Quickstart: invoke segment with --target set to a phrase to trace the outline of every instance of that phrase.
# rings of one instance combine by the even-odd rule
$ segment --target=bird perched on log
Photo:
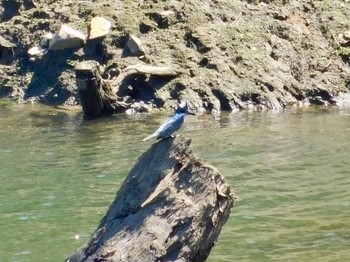
[[[160,139],[169,137],[176,131],[181,127],[184,121],[184,117],[187,115],[196,115],[193,113],[188,111],[187,106],[185,102],[181,102],[178,106],[176,110],[174,115],[166,120],[165,121],[154,133],[150,135],[143,139],[143,141],[146,141],[153,138]]]

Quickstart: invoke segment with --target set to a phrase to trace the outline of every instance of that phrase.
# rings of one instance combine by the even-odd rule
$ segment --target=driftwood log
[[[225,179],[217,170],[189,152],[190,139],[180,136],[173,138],[167,138],[153,144],[149,150],[142,155],[127,177],[106,214],[88,243],[66,260],[70,262],[95,261],[147,262],[156,261],[185,261],[192,262],[205,261],[218,237],[222,227],[227,220],[236,199]]]
[[[88,119],[92,119],[97,118],[115,113],[124,111],[132,105],[124,101],[123,98],[118,96],[118,91],[123,85],[127,84],[129,79],[137,75],[145,75],[150,76],[155,75],[161,77],[175,77],[183,72],[180,70],[171,66],[157,66],[138,64],[128,66],[122,70],[118,70],[114,69],[114,71],[119,71],[119,75],[111,79],[104,80],[101,75],[100,66],[98,62],[91,60],[87,60],[77,64],[75,68],[78,90],[85,118]]]

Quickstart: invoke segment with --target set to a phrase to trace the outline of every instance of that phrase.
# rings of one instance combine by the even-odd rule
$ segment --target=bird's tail
[[[152,134],[148,136],[141,141],[146,141],[151,139],[157,136],[154,134]]]

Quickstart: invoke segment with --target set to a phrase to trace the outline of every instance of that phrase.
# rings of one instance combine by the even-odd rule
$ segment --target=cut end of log
[[[67,261],[166,261],[205,261],[218,237],[222,227],[227,220],[236,198],[225,178],[213,167],[194,155],[188,150],[192,140],[182,136],[176,136],[160,140],[152,145],[149,150],[141,156],[121,187],[115,199],[89,242]]]

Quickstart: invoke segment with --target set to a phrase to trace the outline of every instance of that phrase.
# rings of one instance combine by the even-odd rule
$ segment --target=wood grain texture
[[[67,260],[71,262],[90,261],[121,261],[125,262],[138,261],[142,262],[155,261],[189,261],[194,262],[205,261],[220,233],[222,227],[227,220],[236,199],[230,187],[223,176],[213,167],[207,164],[189,151],[190,139],[181,136],[167,138],[155,143],[139,159],[127,177],[106,214],[88,243]]]
[[[112,114],[121,111],[127,107],[126,103],[123,102],[121,98],[119,98],[113,90],[108,81],[102,79],[98,61],[89,60],[78,63],[75,69],[77,85],[82,107],[83,109],[85,119],[93,119]]]

